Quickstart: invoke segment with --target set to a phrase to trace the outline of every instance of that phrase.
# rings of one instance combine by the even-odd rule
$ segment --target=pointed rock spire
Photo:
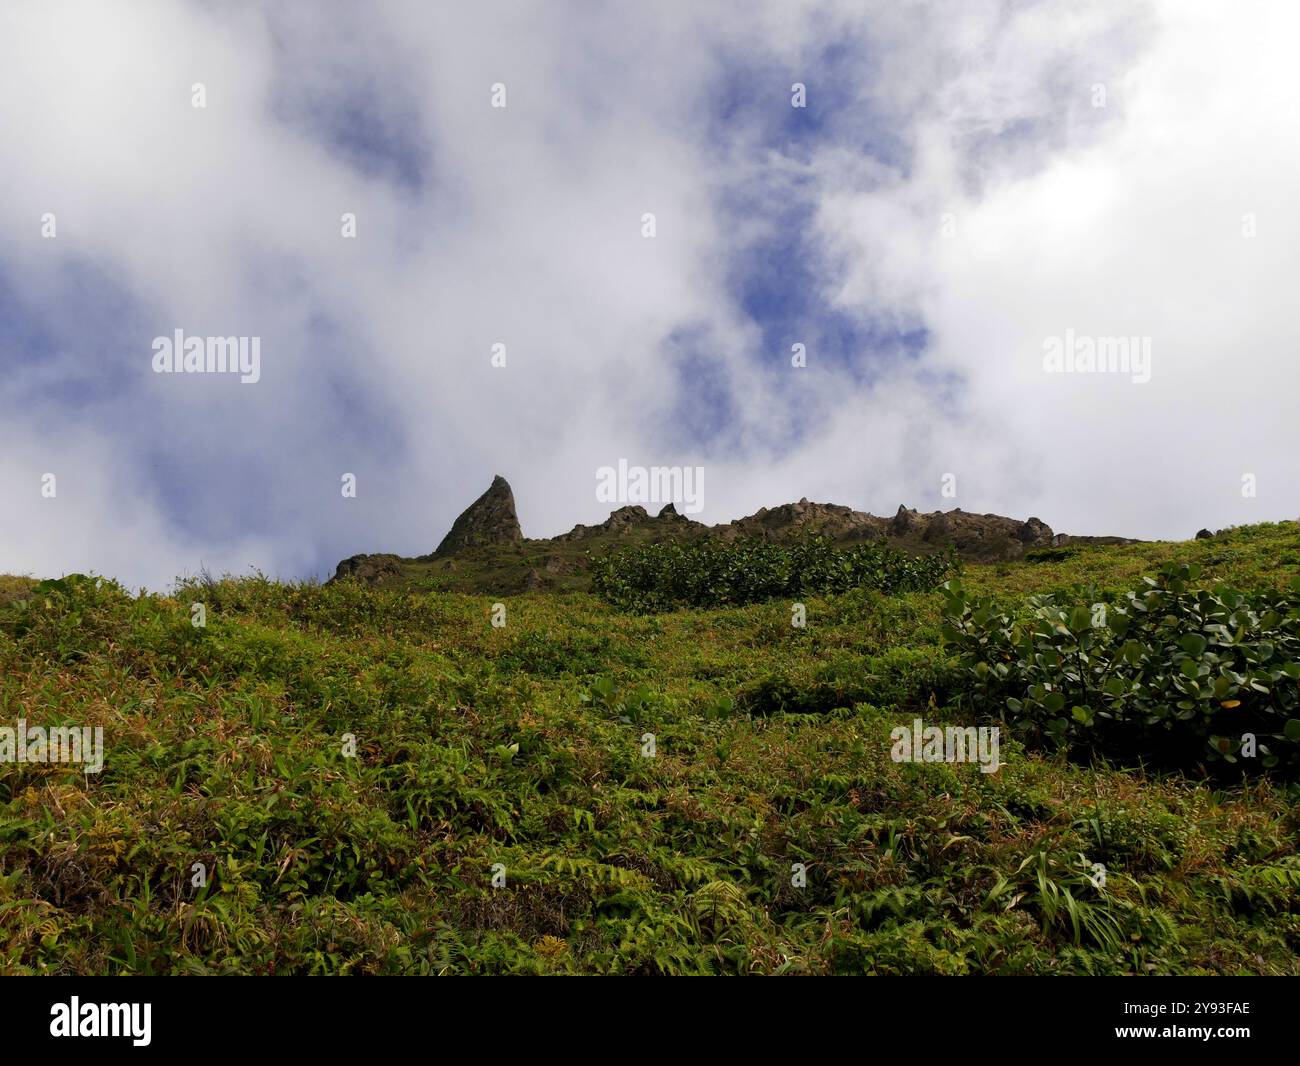
[[[435,555],[450,555],[465,549],[501,543],[517,542],[523,539],[520,525],[517,516],[513,494],[509,483],[498,474],[487,490],[459,516],[436,550]]]
[[[894,536],[904,536],[922,531],[926,525],[925,521],[916,509],[909,509],[904,505],[900,504],[899,508],[889,525],[889,533]]]

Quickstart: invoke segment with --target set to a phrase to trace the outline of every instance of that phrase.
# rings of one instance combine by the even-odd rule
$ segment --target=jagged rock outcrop
[[[925,513],[901,505],[892,518],[886,519],[829,505],[808,505],[822,512],[845,512],[849,517],[847,523],[852,539],[865,539],[873,533],[915,546],[925,545],[940,548],[950,545],[969,558],[1016,558],[1029,548],[1050,546],[1054,536],[1050,527],[1034,516],[1023,521],[994,514],[975,514],[958,509]],[[839,532],[831,532],[831,536],[843,537]],[[841,530],[846,523],[842,518],[839,524]]]
[[[635,527],[653,521],[644,507],[637,505],[628,505],[613,511],[605,522],[592,526],[578,524],[569,532],[555,537],[557,541],[565,542],[581,540],[602,533],[622,534]]]
[[[854,539],[869,539],[882,535],[887,525],[886,520],[841,505],[813,503],[804,498],[797,503],[786,504],[770,509],[765,507],[751,515],[733,521],[725,526],[713,527],[714,531],[727,540],[749,537],[771,540],[784,540],[815,533],[837,540]]]
[[[351,578],[367,584],[374,584],[386,578],[395,577],[401,573],[401,560],[399,556],[387,553],[378,554],[358,554],[342,561],[338,564],[333,580]]]
[[[553,538],[556,542],[579,541],[603,534],[623,535],[636,528],[648,527],[653,530],[677,532],[686,526],[694,526],[701,530],[707,528],[677,512],[674,505],[670,503],[662,508],[658,514],[652,517],[641,505],[628,505],[613,511],[606,521],[595,526],[577,525],[570,531]]]
[[[921,537],[926,543],[939,544],[945,544],[952,541],[956,533],[956,525],[952,518],[946,513],[939,512],[929,517]]]
[[[656,522],[666,522],[684,526],[694,525],[703,528],[701,524],[678,512],[674,504],[670,502],[662,508],[656,517]]]
[[[1017,528],[1014,534],[1016,539],[1029,546],[1050,546],[1054,536],[1052,529],[1039,519],[1035,517],[1030,517]]]
[[[908,509],[904,505],[900,505],[889,526],[889,535],[897,537],[903,537],[913,534],[920,535],[924,540],[924,533],[928,525],[928,517],[922,516],[916,509]]]
[[[498,474],[487,490],[456,519],[452,527],[435,550],[434,556],[446,556],[466,549],[506,543],[516,543],[523,540],[522,532],[517,516],[513,494],[510,484]]]

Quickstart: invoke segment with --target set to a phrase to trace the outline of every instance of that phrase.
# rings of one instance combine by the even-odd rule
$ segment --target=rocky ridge
[[[923,554],[953,548],[963,559],[977,563],[1022,559],[1030,551],[1074,545],[1133,543],[1120,537],[1078,537],[1056,533],[1039,518],[1016,519],[994,514],[975,514],[958,509],[925,513],[901,505],[892,517],[877,516],[842,505],[800,501],[767,508],[724,524],[708,526],[680,514],[671,503],[652,516],[642,505],[627,505],[614,510],[603,523],[579,526],[554,538],[524,539],[510,484],[500,475],[455,521],[432,554],[408,561],[391,554],[360,554],[339,562],[334,580],[349,578],[369,584],[388,584],[425,576],[466,591],[492,587],[503,592],[582,587],[587,554],[620,544],[715,537],[727,540],[751,537],[783,543],[816,533],[843,545],[881,538],[906,551]]]

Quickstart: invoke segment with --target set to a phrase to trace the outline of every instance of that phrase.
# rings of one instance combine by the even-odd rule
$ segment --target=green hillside
[[[1281,769],[1198,761],[1180,771],[1100,762],[1018,729],[943,642],[944,593],[861,590],[805,601],[806,626],[794,626],[791,602],[649,614],[626,613],[581,590],[517,593],[520,575],[537,566],[527,543],[444,560],[402,561],[378,583],[280,584],[257,577],[187,583],[168,596],[131,596],[109,581],[0,578],[0,724],[102,726],[105,767],[95,776],[69,765],[0,762],[0,973],[563,973],[1300,974],[1300,787]],[[1199,564],[1202,582],[1281,594],[1300,573],[1300,526],[1285,523],[1237,529],[1203,541],[1047,548],[1014,562],[966,565],[963,589],[1014,607],[1030,596],[1091,584],[1102,597],[1137,589],[1166,562]],[[891,728],[926,724],[1001,725],[1001,766],[893,761]],[[452,573],[490,587],[494,566],[511,578],[497,595],[444,591]],[[1287,707],[1294,691],[1258,696]]]

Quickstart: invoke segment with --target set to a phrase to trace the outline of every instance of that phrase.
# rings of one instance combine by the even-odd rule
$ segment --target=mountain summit
[[[511,486],[502,476],[496,475],[488,489],[458,517],[435,551],[435,557],[451,555],[469,549],[522,541],[523,537]]]

